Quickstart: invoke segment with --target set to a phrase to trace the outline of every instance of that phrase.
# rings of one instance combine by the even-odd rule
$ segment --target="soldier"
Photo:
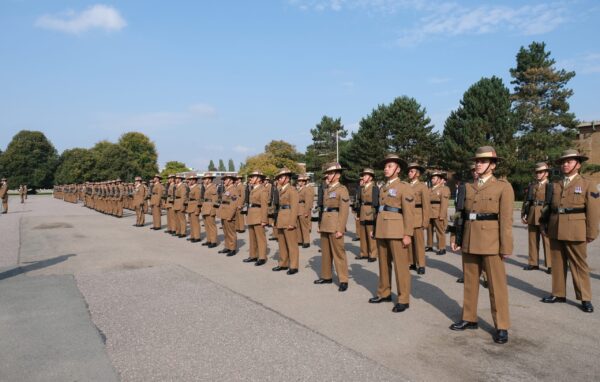
[[[247,223],[249,232],[249,257],[242,261],[248,263],[255,262],[255,266],[261,266],[265,264],[267,260],[267,243],[265,229],[268,223],[268,191],[264,185],[265,175],[259,171],[254,171],[249,176],[249,182],[251,189],[247,203],[248,205]]]
[[[278,265],[271,270],[278,271],[287,270],[287,275],[292,275],[298,273],[299,261],[299,254],[297,232],[297,221],[299,205],[299,199],[298,192],[290,183],[292,172],[286,168],[282,168],[275,177],[279,190],[279,206],[275,222],[277,233],[279,248],[279,260]]]
[[[398,299],[392,311],[396,313],[402,312],[409,308],[411,284],[411,280],[409,272],[409,249],[414,231],[414,205],[415,198],[412,188],[406,183],[400,181],[399,176],[401,169],[405,162],[395,154],[388,154],[383,161],[384,173],[387,181],[380,190],[379,203],[379,211],[376,221],[376,226],[374,233],[377,242],[379,261],[379,282],[377,295],[369,299],[369,303],[380,303],[384,301],[391,301],[391,269],[393,261]]]
[[[223,187],[224,187],[219,208],[219,216],[221,219],[224,235],[224,248],[217,253],[223,253],[229,256],[234,256],[237,252],[237,235],[235,221],[238,208],[241,199],[238,196],[237,190],[234,184],[236,176],[231,174],[223,175]]]
[[[377,261],[377,244],[373,234],[373,230],[377,214],[377,210],[379,203],[379,189],[373,181],[375,176],[374,170],[370,168],[366,168],[360,173],[362,185],[360,191],[358,218],[359,221],[358,232],[360,240],[360,254],[356,259],[366,259],[370,262]]]
[[[202,244],[212,248],[217,247],[218,243],[217,234],[217,229],[215,217],[216,217],[217,208],[219,208],[219,196],[217,191],[217,187],[213,182],[215,177],[213,173],[208,172],[203,175],[204,191],[204,197],[202,201],[201,214],[204,221],[206,232],[207,241]]]
[[[550,169],[545,162],[536,163],[535,172],[536,182],[529,185],[526,199],[523,205],[521,213],[522,222],[528,226],[529,246],[529,255],[528,264],[523,269],[528,271],[539,269],[539,252],[540,238],[544,249],[545,265],[547,269],[546,273],[551,273],[551,261],[549,243],[549,239],[541,230],[540,220],[543,207],[548,197],[548,202],[550,202],[552,197],[552,185],[548,180]]]
[[[6,178],[2,178],[0,182],[0,198],[2,201],[2,214],[7,214],[8,210],[8,187],[7,180]]]
[[[450,197],[450,192],[449,187],[445,186],[444,181],[446,174],[441,171],[434,171],[431,175],[431,180],[432,186],[430,190],[430,209],[429,214],[430,222],[427,228],[428,230],[428,237],[426,251],[433,251],[433,237],[434,229],[438,242],[438,247],[437,255],[444,255],[446,252],[446,242],[445,234],[447,223],[448,202]]]
[[[478,176],[477,183],[467,184],[465,188],[465,199],[464,212],[465,222],[463,230],[462,249],[464,276],[464,297],[462,319],[451,325],[450,330],[477,329],[477,304],[479,292],[479,278],[483,267],[487,271],[491,309],[496,331],[494,338],[495,343],[503,344],[508,341],[508,330],[510,325],[508,299],[507,279],[503,259],[512,254],[513,248],[512,230],[514,195],[512,187],[506,180],[494,178],[493,173],[500,159],[493,147],[486,146],[478,148],[473,159]],[[461,248],[455,242],[452,246],[453,251],[457,251]]]
[[[27,192],[26,187],[24,185],[20,185],[19,188],[19,192],[21,200],[21,204],[23,204],[25,199],[25,196]]]
[[[547,233],[550,239],[550,247],[553,268],[552,277],[552,294],[542,299],[544,303],[566,302],[566,284],[567,262],[572,275],[576,298],[581,301],[581,308],[584,312],[592,313],[594,309],[591,302],[592,294],[587,257],[587,244],[595,240],[598,235],[598,227],[600,216],[600,186],[582,177],[579,173],[582,163],[589,158],[571,149],[563,152],[561,157],[555,162],[560,165],[563,176],[563,181],[553,183],[552,201],[545,207],[550,214],[547,223]]]
[[[242,213],[242,206],[246,203],[245,198],[245,187],[243,183],[243,176],[237,174],[235,181],[235,185],[238,196],[240,200],[238,209],[236,213],[236,231],[239,233],[244,233],[246,228],[245,223],[244,215]]]
[[[413,234],[411,246],[409,246],[409,257],[411,262],[410,269],[415,270],[421,275],[425,274],[426,260],[424,236],[424,229],[427,229],[430,221],[429,216],[431,207],[429,198],[430,192],[426,184],[419,180],[421,174],[425,171],[424,167],[417,163],[413,162],[408,164],[408,178],[415,197],[414,220],[415,228]]]
[[[116,195],[116,215],[118,218],[122,218],[123,216],[124,200],[125,189],[120,178],[117,178],[116,181],[115,191]]]
[[[133,204],[135,208],[136,216],[136,223],[134,226],[138,227],[142,227],[145,223],[145,215],[143,212],[143,205],[146,195],[146,190],[142,183],[142,178],[138,176],[139,177],[135,177],[135,188],[133,198]]]
[[[167,223],[167,228],[164,232],[170,234],[175,234],[175,217],[173,208],[173,204],[174,196],[173,194],[175,186],[175,174],[169,174],[167,178],[167,183],[164,189],[164,192],[162,198],[164,207],[166,211]]]
[[[162,199],[164,192],[164,187],[161,182],[162,178],[160,174],[155,174],[152,185],[150,194],[150,206],[152,214],[153,222],[153,226],[149,229],[156,230],[160,230],[162,226],[161,223],[161,209]]]
[[[359,179],[359,183],[356,189],[354,201],[351,207],[355,215],[355,232],[356,234],[352,241],[361,241],[360,217],[361,190],[364,183],[362,179]],[[360,254],[354,258],[357,259],[361,259]]]
[[[177,174],[175,178],[175,183],[173,192],[174,196],[173,208],[175,215],[175,236],[182,238],[186,237],[187,228],[186,221],[185,213],[187,204],[187,188],[183,180],[183,175]]]
[[[313,187],[307,184],[309,178],[306,174],[298,176],[298,190],[299,204],[297,221],[298,231],[298,245],[302,245],[302,248],[310,248],[311,218],[311,213],[314,201],[314,191]]]
[[[198,175],[191,175],[187,177],[189,184],[189,199],[186,212],[188,213],[188,218],[190,225],[190,237],[188,240],[193,243],[200,242],[201,240],[201,229],[199,220],[200,210],[201,187],[197,183],[198,179]]]
[[[346,230],[346,226],[349,213],[349,194],[347,188],[339,182],[343,169],[339,163],[330,163],[324,172],[327,177],[328,182],[328,186],[323,195],[323,213],[319,228],[321,239],[321,249],[322,253],[321,270],[321,277],[313,282],[316,284],[332,284],[332,260],[335,264],[335,268],[340,282],[338,290],[342,293],[348,289],[348,269],[346,253],[344,247],[344,234]]]

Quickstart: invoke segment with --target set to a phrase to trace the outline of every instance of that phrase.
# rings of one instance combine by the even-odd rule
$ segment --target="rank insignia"
[[[330,192],[329,194],[329,198],[336,198],[337,195],[336,192]]]
[[[404,199],[408,202],[413,202],[414,198],[408,197],[407,197]]]
[[[596,199],[600,197],[600,192],[590,192],[590,194],[592,197]]]
[[[581,186],[579,186],[575,187],[575,191],[574,189],[575,194],[580,194],[582,193],[582,189]]]

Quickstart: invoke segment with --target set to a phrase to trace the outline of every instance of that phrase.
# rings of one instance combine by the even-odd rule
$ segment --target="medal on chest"
[[[397,190],[393,188],[391,188],[390,190],[389,188],[388,195],[392,197],[396,197],[397,195]]]

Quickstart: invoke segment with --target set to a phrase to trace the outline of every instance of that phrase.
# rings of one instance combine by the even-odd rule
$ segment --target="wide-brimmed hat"
[[[297,179],[299,181],[308,181],[310,179],[308,175],[306,174],[300,174]]]
[[[334,162],[329,164],[325,167],[324,173],[326,174],[332,172],[341,172],[344,170],[340,163],[336,163],[338,162]]]
[[[375,171],[373,169],[369,168],[364,168],[360,173],[359,175],[362,176],[365,174],[368,174],[372,176],[373,178],[375,175]]]
[[[175,177],[177,179],[183,179],[181,180],[185,179],[185,176],[182,174],[176,174]]]
[[[275,179],[277,179],[282,176],[286,175],[291,177],[293,173],[292,172],[292,171],[285,167],[281,169],[280,169],[278,173],[275,175]]]
[[[447,177],[447,173],[441,170],[434,170],[430,175],[430,177],[437,176],[445,179]]]
[[[469,168],[471,171],[476,169],[476,164],[474,163],[470,163],[469,166]]]
[[[120,182],[123,181],[119,178],[118,178],[114,181],[116,182]]]
[[[243,175],[238,174],[236,177],[236,179],[239,179],[237,180],[242,179],[243,179]]]
[[[155,173],[154,178],[157,178],[162,179],[162,176],[160,174],[156,174]]]
[[[569,159],[575,159],[581,162],[587,161],[589,158],[586,156],[579,153],[578,150],[574,149],[568,149],[564,151],[563,151],[562,155],[555,161],[558,164],[562,163],[562,161]]]
[[[168,178],[167,176],[168,180],[170,178],[175,178],[175,174],[168,174]]]
[[[407,170],[414,168],[418,170],[422,173],[426,172],[425,171],[425,167],[420,164],[416,162],[409,162],[407,166]]]
[[[543,171],[550,172],[551,169],[550,168],[546,162],[537,162],[535,166],[534,172],[539,172]]]
[[[190,174],[192,175],[188,175],[186,179],[187,180],[197,180],[199,178],[197,174]]]
[[[255,177],[253,176],[264,178],[262,179],[266,178],[266,175],[264,174],[259,170],[255,170],[248,175],[250,177]]]
[[[7,179],[6,178],[2,178],[0,181],[7,181]]]
[[[237,178],[237,174],[236,173],[232,173],[230,174],[225,174],[221,176],[221,179],[227,179],[227,178],[231,179],[235,179]]]
[[[402,159],[396,154],[392,153],[388,153],[381,162],[382,167],[383,166],[387,163],[389,162],[393,162],[397,163],[400,167],[406,167],[406,162]]]
[[[470,160],[474,161],[478,159],[488,159],[498,161],[503,160],[503,158],[498,156],[497,155],[496,151],[493,147],[489,146],[482,146],[477,149],[474,157],[470,158]]]
[[[136,176],[134,180],[137,181],[142,181],[142,178],[140,176]],[[109,181],[108,183],[110,183]]]
[[[215,178],[215,175],[214,174],[210,172],[206,172],[205,174],[204,172],[202,179],[211,178],[211,179]]]

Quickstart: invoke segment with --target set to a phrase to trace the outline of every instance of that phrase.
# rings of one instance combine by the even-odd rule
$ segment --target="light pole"
[[[336,129],[336,163],[339,163],[339,129]]]

